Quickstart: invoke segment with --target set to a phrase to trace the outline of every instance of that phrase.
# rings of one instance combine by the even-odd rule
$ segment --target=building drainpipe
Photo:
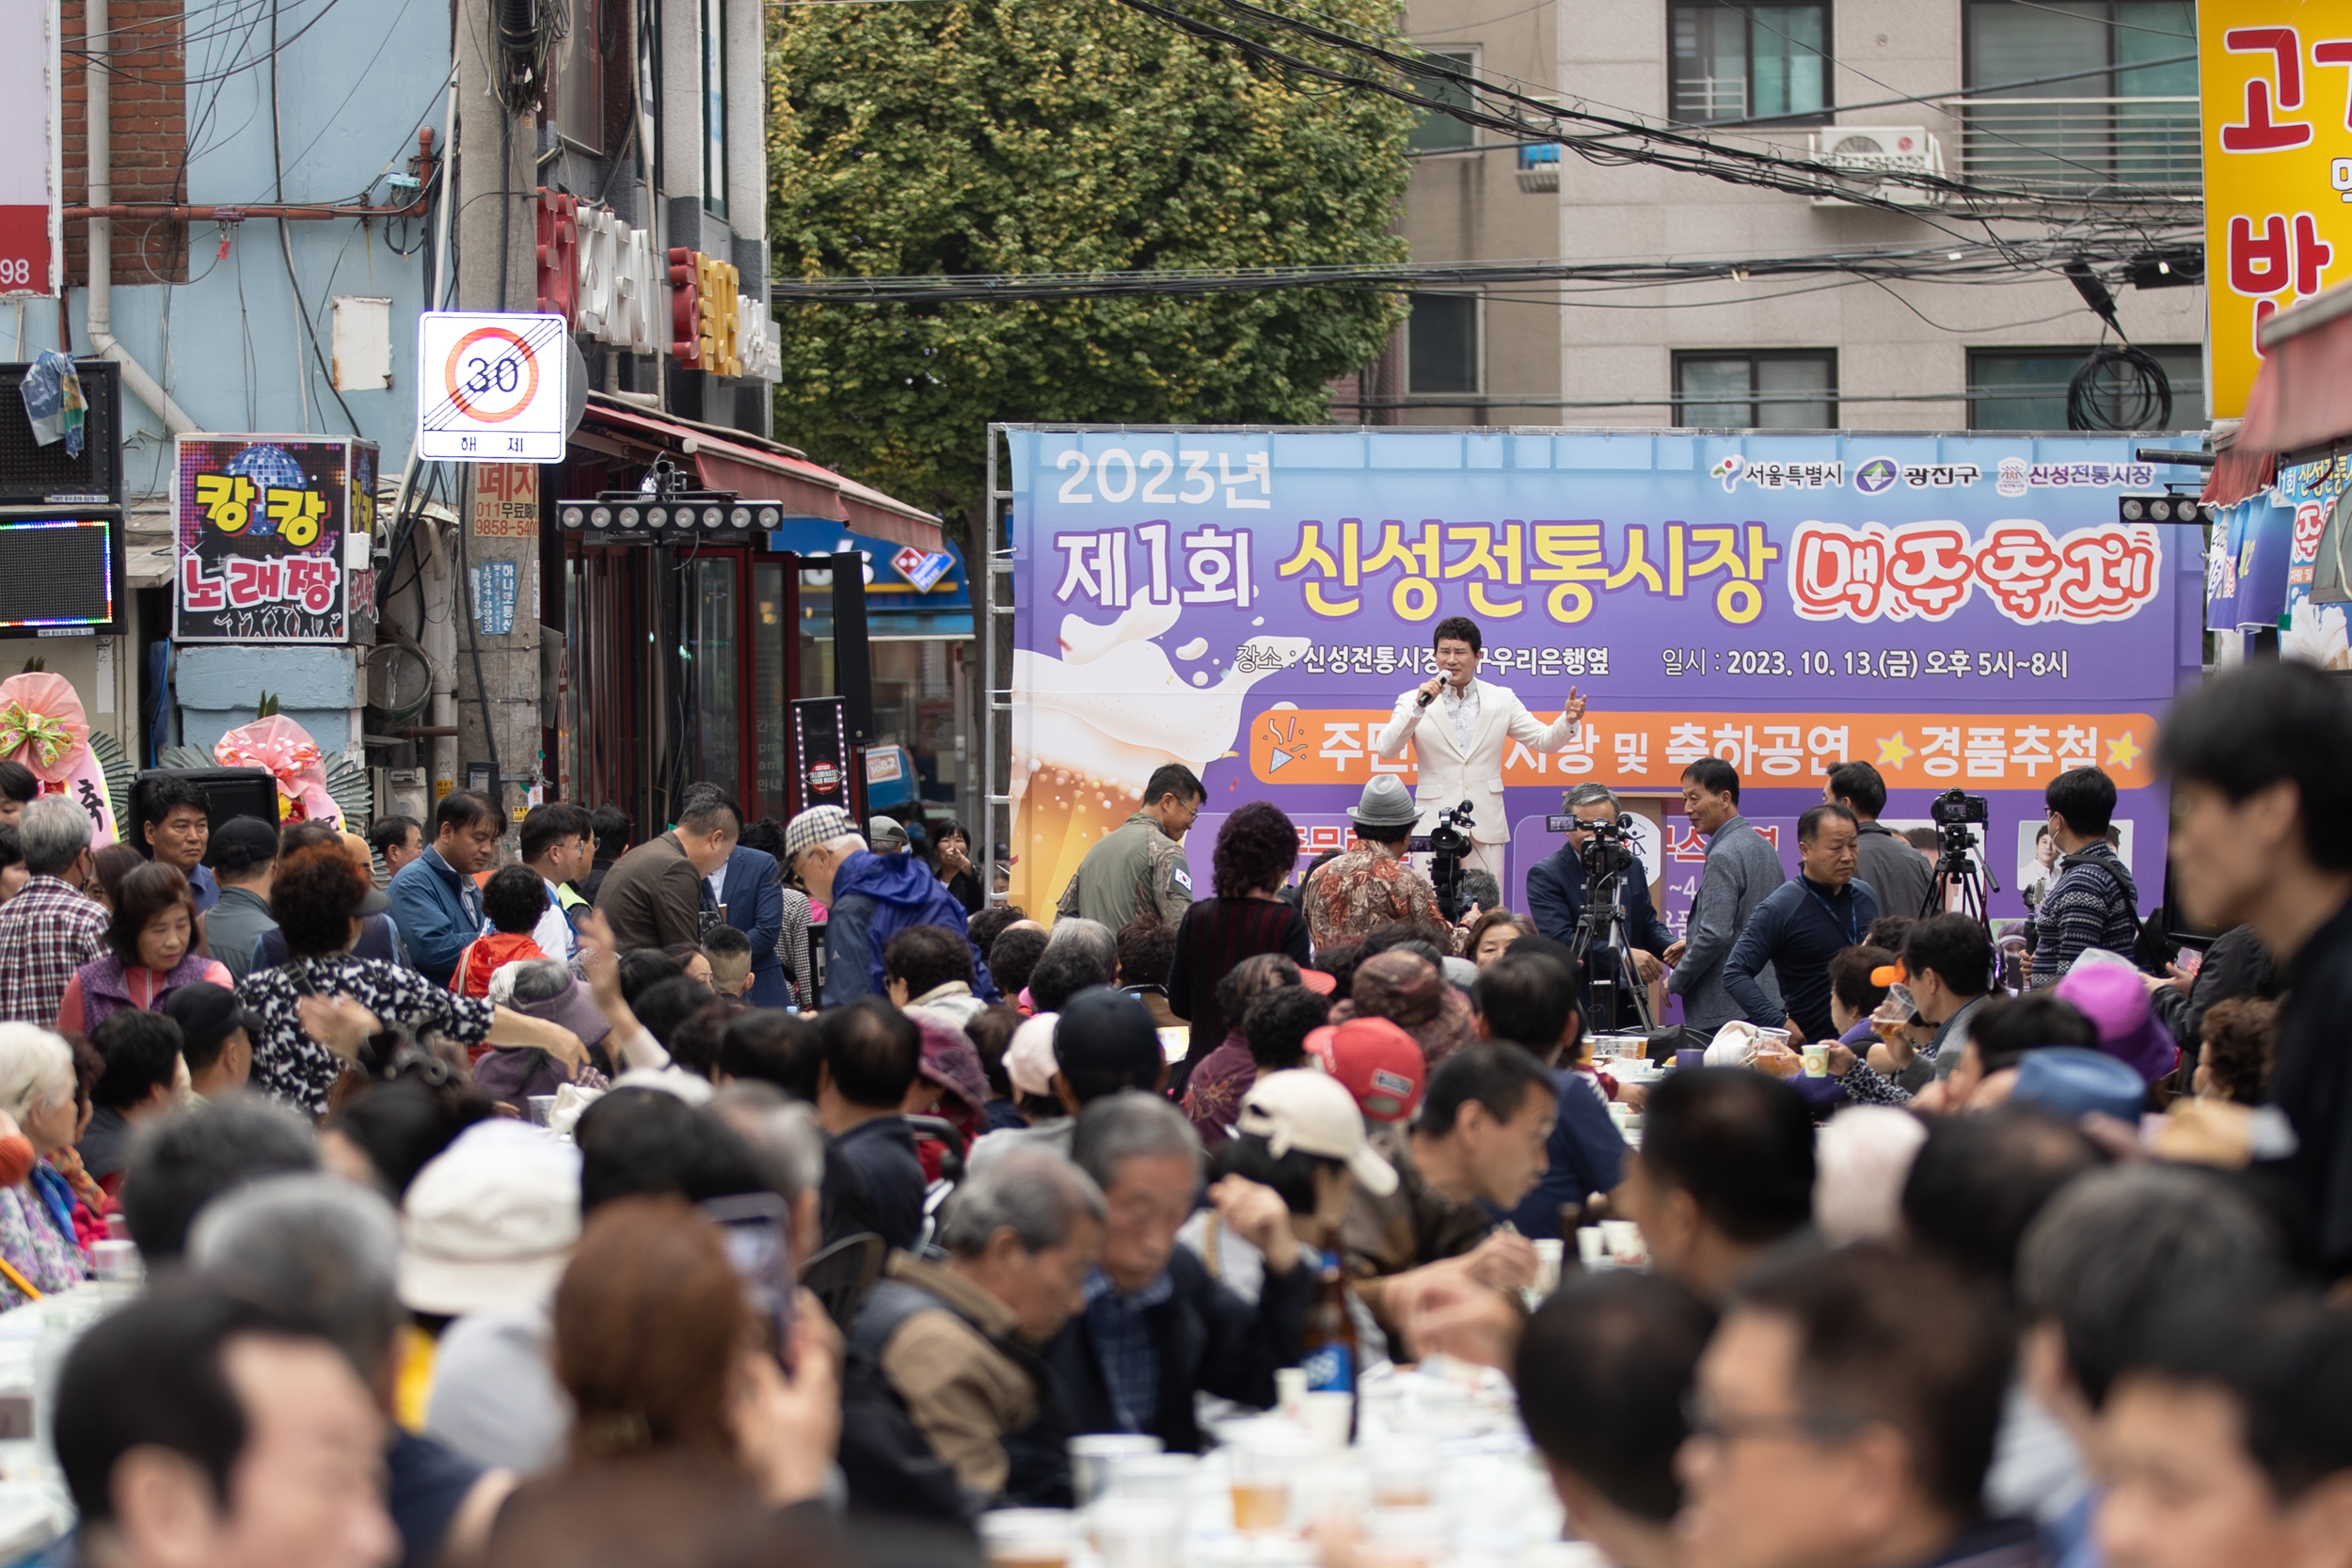
[[[111,333],[111,218],[94,216],[89,220],[87,335],[95,353],[117,363],[130,390],[162,418],[169,434],[194,433],[201,429]],[[109,49],[107,0],[87,0],[85,11],[87,199],[93,208],[111,206],[111,80],[107,58]]]

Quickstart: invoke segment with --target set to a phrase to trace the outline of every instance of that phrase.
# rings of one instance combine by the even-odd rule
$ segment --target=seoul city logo
[[[1854,486],[1864,494],[1872,495],[1880,494],[1893,487],[1899,476],[1899,467],[1894,460],[1888,457],[1873,457],[1856,468],[1853,480]]]
[[[1746,466],[1744,458],[1735,453],[1722,458],[1710,470],[1710,476],[1720,480],[1726,493],[1734,493],[1740,477]]]

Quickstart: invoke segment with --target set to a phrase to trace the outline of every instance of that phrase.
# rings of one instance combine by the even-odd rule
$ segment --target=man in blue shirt
[[[1790,1027],[1792,1041],[1835,1039],[1830,1009],[1829,960],[1838,952],[1859,944],[1879,912],[1875,891],[1855,877],[1859,832],[1855,815],[1844,805],[1823,804],[1805,811],[1799,822],[1800,875],[1772,891],[1756,909],[1724,962],[1724,984],[1749,1022],[1767,1027]],[[1757,974],[1769,965],[1776,976],[1781,999],[1776,1003],[1757,982]]]
[[[1568,832],[1564,846],[1530,869],[1527,886],[1528,909],[1541,935],[1573,949],[1584,910],[1586,879],[1582,854],[1595,836],[1588,827]],[[1628,990],[1645,986],[1663,972],[1662,956],[1676,939],[1655,911],[1645,874],[1637,859],[1620,879],[1627,930],[1631,946],[1629,964],[1618,966],[1615,1017],[1596,1019],[1597,1026],[1604,1031],[1638,1017]],[[1619,802],[1606,784],[1587,782],[1570,788],[1564,802],[1568,812],[1583,823],[1613,823],[1621,814]],[[1581,974],[1581,1012],[1591,1016],[1595,1009],[1589,959],[1586,974]]]
[[[482,934],[486,922],[481,892],[472,876],[491,863],[501,823],[500,814],[486,796],[473,791],[455,791],[443,799],[435,812],[435,842],[394,875],[388,889],[392,913],[406,942],[413,965],[437,985],[447,986],[462,949]]]
[[[188,881],[199,916],[210,911],[219,898],[219,888],[213,872],[203,863],[209,841],[209,804],[203,790],[186,778],[167,775],[151,781],[147,786],[142,831],[151,860],[179,868]]]
[[[1497,1214],[1525,1237],[1552,1238],[1565,1235],[1564,1210],[1581,1210],[1597,1194],[1606,1194],[1618,1184],[1627,1144],[1611,1117],[1597,1079],[1572,1067],[1583,1033],[1565,950],[1548,938],[1522,938],[1481,972],[1474,992],[1483,1037],[1523,1045],[1551,1067],[1558,1102],[1555,1122],[1547,1143],[1548,1167],[1514,1211]]]

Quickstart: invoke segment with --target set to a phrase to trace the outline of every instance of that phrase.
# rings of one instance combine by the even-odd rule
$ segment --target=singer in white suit
[[[1511,690],[1476,679],[1484,641],[1476,625],[1464,616],[1441,620],[1435,631],[1435,654],[1441,674],[1397,697],[1391,720],[1374,744],[1375,754],[1388,761],[1402,757],[1409,741],[1415,745],[1418,768],[1415,800],[1422,813],[1415,832],[1428,833],[1441,810],[1469,800],[1473,807],[1472,853],[1464,863],[1464,869],[1485,869],[1502,881],[1504,846],[1510,838],[1503,810],[1503,761],[1506,741],[1517,740],[1537,754],[1558,751],[1576,736],[1586,702],[1573,687],[1559,720],[1547,726]]]

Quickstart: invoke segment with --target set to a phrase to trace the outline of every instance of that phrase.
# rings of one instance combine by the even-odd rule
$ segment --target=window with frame
[[[701,0],[703,90],[705,133],[704,169],[705,204],[707,211],[723,219],[727,215],[728,151],[726,137],[726,61],[723,0]]]
[[[2194,0],[1968,0],[1964,18],[1966,94],[1960,103],[1963,162],[1968,177],[1982,183],[2045,187],[2124,185],[2157,189],[2198,189],[2201,180]]]
[[[1672,118],[1688,122],[1821,117],[1833,106],[1831,16],[1827,3],[1740,3],[1735,0],[1669,0],[1669,102]]]
[[[1410,149],[1420,151],[1436,151],[1466,149],[1475,144],[1475,127],[1434,107],[1423,111],[1409,138]],[[1463,84],[1438,77],[1423,76],[1413,79],[1413,92],[1428,103],[1466,111],[1473,106],[1472,94]],[[1465,49],[1435,49],[1422,52],[1433,63],[1475,76],[1476,72],[1476,52]]]
[[[606,61],[615,47],[606,32],[618,24],[621,9],[618,0],[572,0],[569,33],[559,46],[553,69],[557,130],[565,140],[589,152],[604,152]]]
[[[1417,293],[1410,295],[1410,312],[1406,328],[1407,390],[1410,395],[1477,393],[1481,388],[1481,371],[1479,297],[1473,294]]]
[[[1976,430],[2058,431],[2068,429],[2068,395],[2071,380],[2092,351],[2087,347],[1972,348],[1968,362],[1969,428]],[[2153,345],[2137,345],[2163,368],[2172,393],[2172,428],[2202,424],[2204,404],[2202,349],[2197,344]]]
[[[1677,352],[1674,361],[1677,424],[1684,427],[1732,429],[1830,429],[1837,426],[1836,350],[1708,351]]]

